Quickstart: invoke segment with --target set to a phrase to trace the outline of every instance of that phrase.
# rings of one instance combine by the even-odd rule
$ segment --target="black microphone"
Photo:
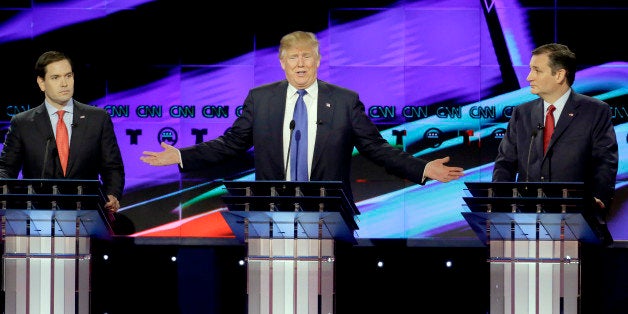
[[[526,182],[529,182],[530,162],[530,157],[535,138],[540,130],[543,130],[543,125],[539,122],[537,126],[533,131],[531,137],[528,153],[527,161],[526,176]]]
[[[71,126],[73,128],[78,127],[78,123],[72,123]]]
[[[44,179],[45,169],[46,169],[49,157],[49,152],[50,142],[51,142],[53,138],[52,137],[48,137],[50,138],[47,138],[46,143],[44,155],[42,170],[41,174],[41,178],[42,180]]]
[[[290,155],[291,146],[292,140],[293,132],[295,128],[295,120],[291,120],[289,127],[290,132],[289,141],[289,145],[287,150],[287,154],[285,167],[284,174],[284,180],[287,180],[287,172]]]

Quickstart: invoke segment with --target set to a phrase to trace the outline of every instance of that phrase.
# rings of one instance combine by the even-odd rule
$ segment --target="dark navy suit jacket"
[[[125,175],[123,162],[111,119],[107,112],[100,108],[74,101],[74,108],[70,149],[67,172],[64,177],[58,156],[54,134],[48,113],[44,104],[17,114],[11,120],[0,159],[0,178],[17,178],[21,170],[23,179],[66,179],[101,180],[104,195],[112,195],[121,199],[125,182]]]
[[[586,187],[590,188],[593,195],[603,201],[608,210],[614,196],[616,179],[618,168],[618,147],[609,105],[597,99],[572,91],[558,120],[546,154],[543,154],[543,135],[544,115],[543,100],[539,99],[517,106],[513,112],[506,133],[499,146],[493,173],[493,182],[584,182]]]
[[[318,122],[310,181],[342,181],[350,192],[350,165],[354,146],[364,156],[376,164],[384,167],[388,173],[422,184],[422,177],[426,162],[392,146],[381,136],[380,132],[365,113],[364,105],[356,92],[318,80],[318,101],[317,106]],[[283,80],[251,89],[246,97],[241,115],[223,135],[215,139],[189,147],[181,149],[183,167],[182,171],[197,170],[209,164],[221,162],[242,154],[254,146],[254,158],[256,173],[256,180],[285,180],[285,165],[283,143],[283,133],[290,130],[284,130],[283,124],[288,82]]]

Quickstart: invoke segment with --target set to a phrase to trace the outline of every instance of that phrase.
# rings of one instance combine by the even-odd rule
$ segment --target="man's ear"
[[[556,71],[556,81],[560,83],[566,80],[566,75],[567,71],[564,69],[560,69]]]
[[[37,83],[41,91],[44,92],[45,90],[44,80],[43,78],[38,76],[36,79],[37,81]]]

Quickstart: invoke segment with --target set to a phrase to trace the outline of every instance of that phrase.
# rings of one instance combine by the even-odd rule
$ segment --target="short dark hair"
[[[549,65],[552,70],[552,74],[561,69],[566,69],[566,77],[568,85],[571,86],[575,80],[576,68],[577,66],[575,53],[570,50],[566,45],[555,43],[550,43],[537,47],[532,51],[532,55],[547,54],[549,58]]]
[[[47,65],[59,61],[63,60],[67,60],[72,68],[73,68],[72,62],[70,58],[62,52],[56,51],[47,51],[40,56],[36,62],[34,70],[36,76],[45,79]]]

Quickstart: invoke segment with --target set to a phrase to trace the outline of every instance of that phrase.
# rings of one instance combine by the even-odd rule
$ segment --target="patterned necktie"
[[[293,132],[290,155],[291,181],[308,181],[308,126],[307,109],[303,97],[308,92],[305,90],[297,90],[299,95],[295,105],[293,118],[295,122],[295,128]]]
[[[68,131],[66,126],[63,120],[63,118],[65,111],[61,110],[57,110],[58,120],[56,130],[56,143],[59,156],[64,176],[66,175],[66,171],[67,167],[69,152],[69,144]]]
[[[554,132],[555,122],[553,113],[556,108],[554,105],[550,105],[548,108],[545,121],[545,127],[543,139],[544,141],[544,154],[546,153],[548,145],[552,136],[553,132]]]

